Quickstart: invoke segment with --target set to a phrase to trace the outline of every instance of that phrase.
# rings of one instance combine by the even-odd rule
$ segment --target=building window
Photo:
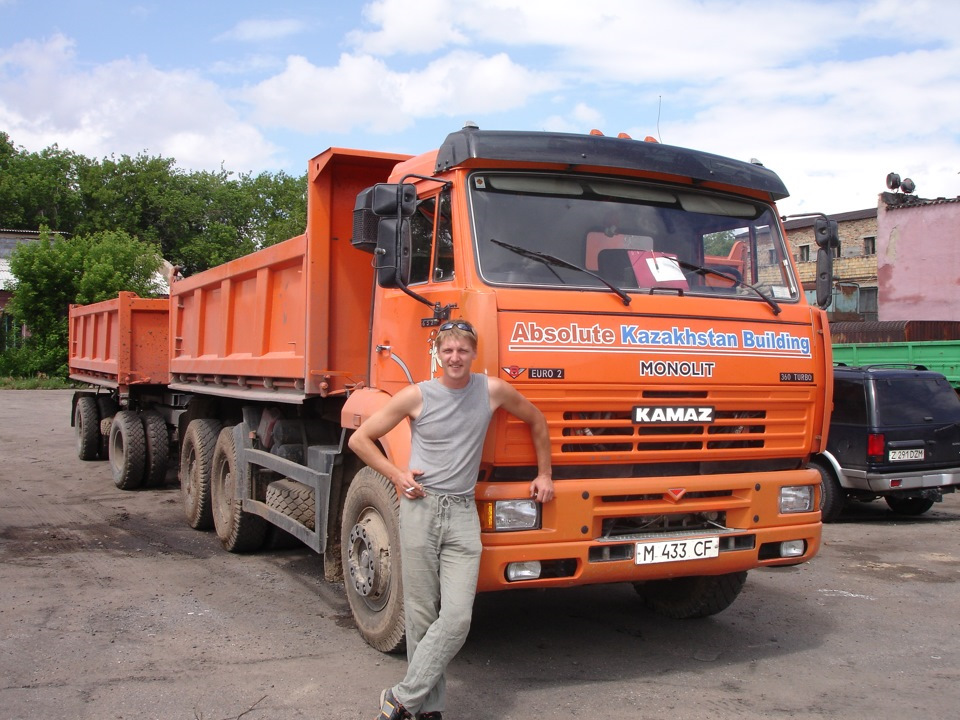
[[[833,250],[833,257],[836,258],[841,258],[841,243],[839,239],[838,239],[836,247]]]
[[[877,321],[878,317],[878,288],[874,287],[861,287],[858,300],[858,313],[863,321]]]
[[[875,236],[865,236],[863,239],[863,253],[865,256],[876,255],[876,240]]]
[[[810,245],[800,245],[798,249],[799,251],[799,262],[810,262]]]
[[[768,250],[768,263],[771,265],[775,265],[777,262],[777,255],[776,250],[772,248]]]

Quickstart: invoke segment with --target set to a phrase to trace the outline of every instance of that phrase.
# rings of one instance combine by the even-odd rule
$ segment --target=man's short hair
[[[443,341],[451,337],[458,338],[465,338],[470,344],[473,349],[476,350],[478,337],[475,328],[467,321],[461,318],[456,320],[446,321],[439,326],[438,331],[434,339],[434,348],[439,349]]]

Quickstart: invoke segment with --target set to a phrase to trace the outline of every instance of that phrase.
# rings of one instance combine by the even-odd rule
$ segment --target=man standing
[[[528,488],[532,497],[542,503],[554,498],[548,429],[543,414],[506,381],[470,372],[477,353],[477,333],[468,322],[460,320],[441,324],[433,344],[443,369],[441,377],[402,388],[386,405],[365,421],[352,435],[348,446],[369,466],[392,481],[400,498],[400,532],[408,669],[402,682],[382,692],[379,720],[400,720],[414,715],[423,720],[440,720],[445,700],[445,668],[466,641],[470,625],[482,547],[474,493],[486,430],[494,412],[501,407],[530,425],[539,472]],[[375,442],[406,418],[411,421],[412,441],[409,468],[396,467],[380,450]]]

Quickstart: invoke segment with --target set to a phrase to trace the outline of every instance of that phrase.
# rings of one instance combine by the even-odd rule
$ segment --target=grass
[[[46,390],[53,389],[69,389],[78,387],[77,383],[59,378],[52,378],[44,376],[26,378],[0,377],[0,390],[25,390],[42,389]]]

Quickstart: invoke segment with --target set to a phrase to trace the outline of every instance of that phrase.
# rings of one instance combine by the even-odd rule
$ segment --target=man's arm
[[[390,480],[394,485],[399,496],[411,498],[421,497],[425,495],[415,476],[422,475],[422,470],[398,468],[380,449],[376,441],[385,435],[406,418],[415,418],[419,413],[422,406],[422,400],[419,388],[415,384],[403,388],[380,409],[368,418],[351,436],[348,442],[349,447],[364,463]]]
[[[540,502],[548,502],[554,498],[554,489],[552,479],[552,471],[551,450],[548,426],[542,413],[526,398],[508,383],[498,378],[488,378],[488,385],[491,401],[494,409],[501,407],[529,425],[538,463],[538,474],[530,486],[530,495]]]

